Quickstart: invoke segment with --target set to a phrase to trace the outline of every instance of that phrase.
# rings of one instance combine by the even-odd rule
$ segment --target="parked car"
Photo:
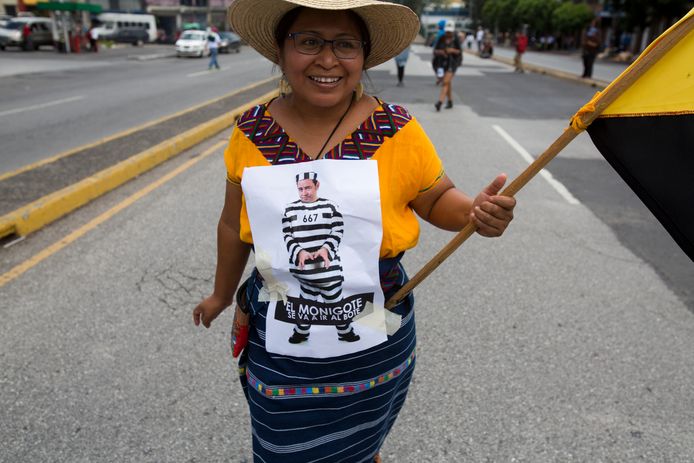
[[[221,41],[218,48],[219,53],[228,53],[232,52],[239,53],[241,45],[241,40],[239,36],[231,32],[219,32],[219,34]]]
[[[4,50],[8,46],[17,46],[27,51],[32,50],[36,50],[43,45],[53,45],[53,22],[50,18],[34,17],[18,17],[10,20],[0,31],[0,49]]]
[[[120,28],[111,36],[111,40],[118,43],[129,43],[135,46],[140,46],[149,41],[149,34],[147,30],[140,27],[131,27],[127,28]]]
[[[206,49],[207,35],[205,31],[197,30],[185,30],[175,44],[176,52],[177,57],[188,56],[203,57]]]

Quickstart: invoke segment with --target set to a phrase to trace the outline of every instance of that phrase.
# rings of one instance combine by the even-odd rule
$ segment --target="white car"
[[[207,37],[206,31],[194,30],[188,30],[183,32],[179,39],[175,43],[177,57],[186,56],[190,56],[203,57],[206,49]]]
[[[12,19],[4,26],[0,30],[0,49],[3,50],[8,46],[17,46],[27,51],[32,50],[38,50],[41,45],[53,45],[53,31],[54,25],[52,19],[41,17],[18,17]]]

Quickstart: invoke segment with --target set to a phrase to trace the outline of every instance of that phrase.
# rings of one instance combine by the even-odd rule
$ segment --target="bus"
[[[149,38],[148,42],[154,42],[157,38],[157,28],[155,18],[152,14],[111,13],[98,13],[97,18],[100,24],[95,29],[101,38],[107,39],[117,33],[119,29],[128,28],[141,28],[146,30]]]

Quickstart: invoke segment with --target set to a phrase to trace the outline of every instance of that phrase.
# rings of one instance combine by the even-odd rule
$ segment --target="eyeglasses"
[[[353,59],[357,57],[364,46],[365,42],[354,39],[343,39],[327,40],[310,33],[298,32],[288,34],[288,38],[292,39],[296,50],[301,54],[310,55],[316,55],[320,53],[326,43],[330,44],[333,52],[338,59]]]

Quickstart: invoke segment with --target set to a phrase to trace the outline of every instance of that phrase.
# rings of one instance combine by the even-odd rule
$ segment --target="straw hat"
[[[406,6],[377,0],[234,0],[228,10],[228,18],[233,30],[257,51],[277,65],[279,59],[274,34],[280,19],[289,11],[300,6],[325,10],[352,10],[362,18],[368,29],[370,37],[370,52],[364,64],[365,70],[387,61],[401,52],[414,40],[419,30],[419,20],[415,13]]]

